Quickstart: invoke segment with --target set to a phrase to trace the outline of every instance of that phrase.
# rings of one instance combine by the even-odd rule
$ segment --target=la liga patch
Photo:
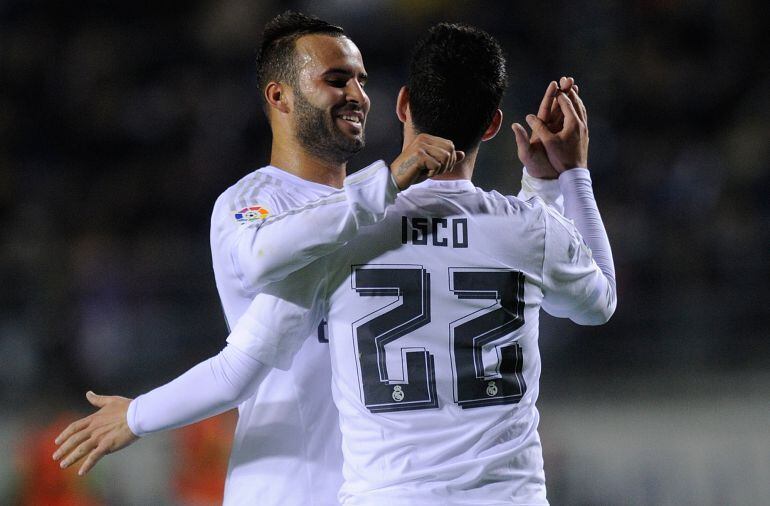
[[[237,221],[242,223],[246,223],[264,219],[269,216],[269,211],[265,208],[261,206],[251,206],[243,208],[239,211],[234,212],[234,216]]]

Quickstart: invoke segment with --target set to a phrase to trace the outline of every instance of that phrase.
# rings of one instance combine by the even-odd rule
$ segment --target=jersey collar
[[[440,180],[426,179],[426,180],[410,187],[411,188],[428,188],[432,189],[455,190],[466,191],[475,189],[475,187],[471,181],[466,179],[446,180]]]
[[[270,175],[271,176],[290,183],[296,186],[302,186],[304,187],[327,192],[336,191],[340,191],[340,189],[311,181],[306,180],[284,170],[274,166],[269,165],[261,168],[259,170]]]

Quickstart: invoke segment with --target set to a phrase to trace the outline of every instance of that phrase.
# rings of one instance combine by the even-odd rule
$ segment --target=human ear
[[[503,115],[502,111],[499,109],[497,109],[493,116],[492,120],[486,130],[482,136],[481,141],[486,141],[492,139],[498,133],[502,123]]]
[[[274,108],[283,113],[287,113],[290,112],[290,95],[288,92],[288,88],[277,82],[272,81],[265,87],[264,95],[266,102],[270,108]]]
[[[402,86],[400,90],[397,98],[396,109],[396,113],[399,120],[404,123],[411,119],[411,114],[409,108],[409,91],[406,86]]]

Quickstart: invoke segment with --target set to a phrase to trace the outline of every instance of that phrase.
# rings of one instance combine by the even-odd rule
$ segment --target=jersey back
[[[333,394],[340,413],[343,443],[345,481],[339,496],[344,504],[504,504],[547,504],[541,446],[537,431],[538,413],[535,406],[539,381],[538,316],[542,300],[547,224],[545,207],[477,189],[468,181],[427,181],[400,194],[383,223],[363,229],[355,239],[324,264],[327,287],[329,334],[334,375]]]

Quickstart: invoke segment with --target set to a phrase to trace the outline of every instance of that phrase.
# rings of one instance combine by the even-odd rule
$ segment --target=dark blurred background
[[[434,21],[462,21],[486,29],[500,40],[507,53],[511,84],[503,104],[506,126],[535,111],[547,83],[563,75],[575,76],[589,111],[591,138],[590,164],[598,200],[613,247],[620,291],[618,310],[609,325],[590,329],[543,317],[541,340],[543,358],[542,429],[552,504],[759,504],[770,500],[770,438],[766,429],[770,416],[770,114],[770,31],[759,3],[703,1],[545,2],[394,0],[138,2],[7,0],[0,4],[0,449],[11,458],[0,465],[0,501],[30,504],[29,491],[62,486],[97,504],[189,504],[175,484],[180,440],[166,434],[134,446],[85,480],[39,484],[30,441],[86,412],[85,390],[133,396],[170,379],[223,347],[226,331],[211,268],[208,229],[213,202],[228,186],[268,161],[270,135],[255,86],[254,56],[264,22],[289,7],[341,24],[363,52],[372,107],[367,126],[367,146],[349,165],[354,171],[381,157],[390,162],[400,151],[395,97],[406,76],[409,49]],[[475,181],[479,187],[516,194],[521,176],[512,133],[507,126],[482,148]]]

